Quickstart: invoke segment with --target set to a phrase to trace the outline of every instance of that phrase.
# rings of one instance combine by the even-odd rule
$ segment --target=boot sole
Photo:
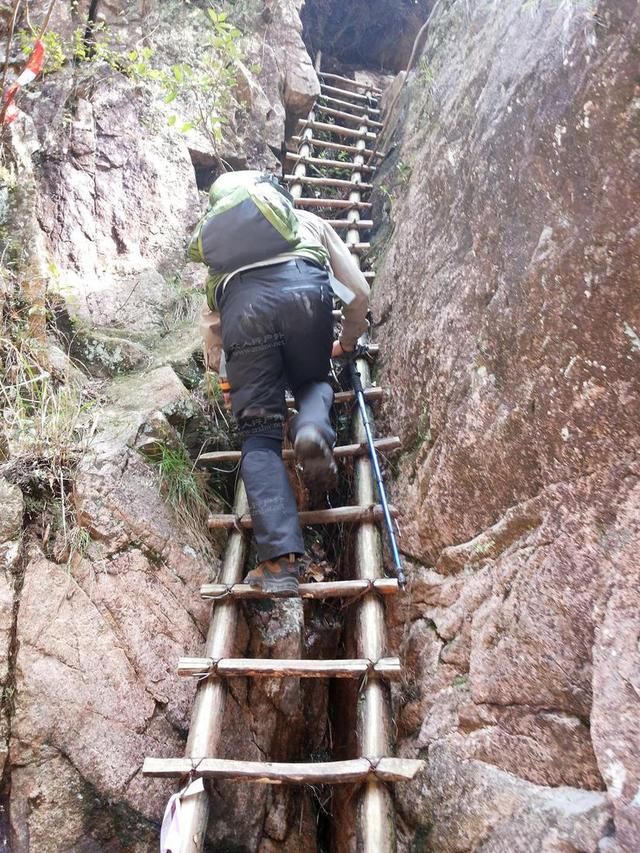
[[[302,467],[303,478],[308,488],[324,491],[332,491],[337,486],[337,467],[331,449],[323,442],[310,435],[300,435],[296,441],[294,447],[296,460]]]
[[[248,578],[244,580],[253,588],[259,589],[263,592],[271,596],[279,598],[299,597],[299,584],[297,579],[292,577],[282,578],[284,579]]]

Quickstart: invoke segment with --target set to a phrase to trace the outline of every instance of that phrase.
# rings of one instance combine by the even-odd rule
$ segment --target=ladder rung
[[[367,252],[371,248],[371,244],[367,242],[363,242],[365,243],[361,243],[351,244],[346,247],[351,251],[357,254],[361,254]]]
[[[381,157],[383,156],[381,152],[375,152],[371,149],[360,149],[355,146],[345,145],[339,143],[322,140],[314,137],[306,138],[306,139],[298,135],[291,137],[291,141],[297,144],[307,143],[317,147],[323,147],[329,149],[343,151],[352,154],[359,154],[369,158],[375,154]]]
[[[385,389],[379,386],[372,386],[364,390],[365,401],[372,402],[382,400],[385,395]],[[355,398],[354,392],[351,390],[334,393],[334,405],[352,402]],[[286,397],[287,406],[291,407],[295,406],[295,402],[294,397]]]
[[[325,84],[321,84],[321,90],[323,91],[342,96],[346,96],[357,101],[369,102],[371,100],[376,100],[376,98],[370,98],[365,94],[361,94]]]
[[[297,514],[301,526],[308,526],[349,523],[371,523],[378,522],[384,519],[383,509],[381,505],[353,505],[321,510],[302,511]],[[233,514],[211,514],[208,519],[208,529],[250,529],[254,526],[250,515],[237,516]],[[397,517],[398,511],[395,507],[389,506],[391,517]]]
[[[298,123],[303,126],[317,130],[332,133],[343,136],[366,139],[373,141],[378,137],[375,133],[367,132],[366,133],[358,130],[342,127],[339,125],[314,121],[310,121],[307,119],[299,119]]]
[[[384,398],[385,393],[385,389],[379,386],[373,386],[368,388],[364,392],[365,400],[368,402],[378,401]],[[340,404],[354,401],[355,397],[353,390],[346,391],[338,392],[334,395],[334,404]]]
[[[351,161],[343,162],[343,161],[301,156],[294,152],[287,152],[286,159],[294,161],[298,164],[322,166],[328,168],[340,168],[350,170],[373,172],[376,171],[375,167],[371,167],[363,164],[356,164]]]
[[[338,229],[354,229],[367,230],[373,228],[373,220],[358,220],[354,221],[343,219],[335,219],[333,220],[326,220],[333,228]]]
[[[373,587],[372,591],[385,596],[395,595],[399,592],[398,580],[390,578],[383,578],[372,581],[364,580],[354,580],[327,582],[320,582],[300,583],[299,588],[299,594],[301,598],[310,599],[344,598],[360,597]],[[200,592],[202,598],[215,600],[230,597],[236,599],[252,599],[271,598],[269,594],[247,584],[236,584],[230,587],[224,584],[202,584]]]
[[[317,178],[306,176],[300,176],[289,174],[284,176],[285,180],[292,183],[301,183],[316,186],[331,186],[354,190],[355,189],[364,190],[368,190],[372,189],[372,185],[364,182],[355,182],[341,179],[327,178]]]
[[[207,658],[182,657],[178,662],[177,675],[189,677],[204,677],[216,675],[223,677],[289,677],[312,678],[358,678],[364,675],[379,675],[387,678],[401,674],[400,660],[396,657],[382,658],[375,662],[364,659],[324,660],[264,659],[225,658],[217,661]]]
[[[373,206],[371,202],[357,202],[344,199],[330,199],[322,198],[303,197],[295,199],[296,206],[303,207],[310,207],[344,209],[352,209],[361,211],[370,210]]]
[[[239,462],[241,458],[241,451],[227,450],[201,454],[197,460],[197,464],[217,464],[221,462]],[[352,444],[335,447],[333,452],[335,458],[344,458],[365,455],[368,451],[367,442],[359,444]],[[389,452],[401,448],[401,441],[399,437],[391,437],[374,440],[375,448],[381,452]],[[282,458],[286,460],[294,460],[294,449],[283,449]]]
[[[367,280],[367,281],[371,281],[375,279],[376,273],[373,271],[366,271],[362,273]]]
[[[330,73],[320,72],[320,78],[346,83],[353,86],[361,88],[367,91],[371,91],[376,96],[382,96],[382,91],[373,87],[368,84],[357,81],[343,76]]]
[[[383,123],[369,118],[366,115],[360,116],[349,113],[319,104],[316,107],[318,113],[322,113],[346,121],[352,121],[358,124],[365,125],[369,127],[383,128]]]
[[[254,762],[212,758],[146,758],[142,770],[144,776],[157,777],[185,777],[192,773],[195,777],[209,778],[244,779],[262,783],[289,784],[344,784],[376,779],[382,782],[393,782],[411,780],[424,766],[425,762],[417,759],[383,757],[374,759],[362,758],[344,761],[297,763]]]
[[[365,110],[365,112],[360,112],[356,115],[363,116],[370,114],[380,115],[382,110],[370,107],[363,104],[356,104],[327,95],[321,94],[319,98],[327,102],[341,106],[349,107],[350,109]],[[323,110],[323,105],[321,104],[316,106],[318,110]]]

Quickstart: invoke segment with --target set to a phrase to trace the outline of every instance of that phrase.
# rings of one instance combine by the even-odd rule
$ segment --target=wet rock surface
[[[426,756],[429,768],[423,793],[430,815],[410,810],[410,822],[422,840],[412,850],[635,850],[640,843],[638,739],[640,657],[638,653],[640,589],[635,557],[639,541],[640,495],[636,460],[640,315],[635,291],[639,254],[635,227],[638,113],[635,74],[639,20],[637,4],[602,1],[589,6],[503,3],[498,16],[490,3],[456,4],[438,14],[425,51],[402,94],[396,129],[387,141],[391,151],[378,174],[378,211],[387,217],[376,247],[378,276],[374,297],[378,338],[387,344],[378,381],[392,386],[387,428],[401,433],[405,447],[391,491],[402,512],[402,548],[416,563],[407,609],[398,608],[396,636],[403,647],[409,675],[398,711],[402,749]],[[487,812],[485,783],[466,786],[467,773],[492,779],[491,808],[515,790],[522,805],[491,826],[466,824],[459,814]],[[553,799],[556,786],[572,786],[559,813],[539,807],[539,795]],[[459,786],[442,786],[448,772],[459,777]]]

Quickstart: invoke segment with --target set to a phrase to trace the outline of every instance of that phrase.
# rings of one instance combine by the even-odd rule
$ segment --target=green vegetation
[[[427,57],[423,57],[419,64],[419,72],[418,70],[419,77],[424,86],[430,91],[432,91],[434,87],[435,75],[433,69],[428,60]]]
[[[72,63],[106,63],[114,69],[134,79],[143,80],[155,79],[156,73],[149,64],[154,52],[152,48],[146,47],[140,50],[122,51],[113,48],[111,36],[107,27],[103,24],[96,24],[92,30],[91,40],[87,42],[85,29],[80,27],[72,32],[70,39],[66,40],[57,32],[50,30],[41,37],[45,47],[45,63],[43,71],[44,75],[56,73],[66,65]],[[20,30],[16,36],[19,48],[26,56],[31,53],[38,35],[30,30]]]
[[[158,472],[160,492],[180,523],[191,532],[195,540],[205,551],[211,544],[206,532],[209,509],[212,499],[221,500],[218,496],[213,494],[206,484],[205,476],[197,471],[185,447],[160,445],[158,455],[149,460]]]
[[[225,539],[222,530],[209,533],[207,525],[209,513],[212,509],[218,512],[228,510],[231,502],[223,495],[230,484],[227,472],[217,471],[210,473],[197,470],[196,466],[183,443],[160,444],[153,457],[146,457],[157,473],[160,493],[182,527],[190,532],[194,544],[199,552],[206,556],[212,556],[211,546],[216,543],[220,546]]]
[[[3,362],[0,378],[0,407],[2,411],[5,435],[14,458],[38,459],[55,468],[68,464],[78,454],[80,422],[87,408],[81,389],[75,382],[57,378],[43,366],[41,355],[30,346],[28,341],[14,342],[4,334],[0,339],[0,352]]]
[[[486,539],[486,540],[478,542],[473,546],[473,552],[479,556],[483,556],[491,553],[495,549],[496,545],[495,541],[490,538]]]
[[[168,104],[180,97],[190,104],[190,119],[179,127],[185,133],[194,128],[204,133],[216,151],[223,138],[224,127],[228,122],[227,117],[234,102],[234,90],[237,80],[237,63],[242,57],[239,45],[240,31],[228,21],[226,13],[208,9],[207,13],[211,28],[206,40],[198,65],[175,64],[169,72],[163,71],[158,80],[165,93],[164,100]],[[169,117],[169,124],[177,124],[177,116],[173,115]]]
[[[92,415],[92,403],[84,389],[82,382],[68,371],[64,372],[50,363],[39,342],[29,334],[27,306],[9,298],[5,303],[0,322],[0,453],[2,475],[20,486],[25,496],[26,517],[42,516],[43,545],[49,544],[52,558],[69,564],[75,554],[84,554],[90,541],[89,533],[78,525],[70,496],[73,473],[81,455],[88,445]],[[9,281],[16,284],[11,272],[5,268],[1,271]]]
[[[45,74],[54,73],[62,68],[67,60],[67,54],[61,38],[57,33],[50,31],[42,35],[41,39],[45,48],[45,62],[43,72]],[[37,36],[29,31],[24,30],[17,33],[18,44],[21,51],[26,55],[31,54]]]
[[[412,166],[402,161],[399,161],[396,166],[396,170],[399,178],[399,182],[402,189],[407,189],[412,173]]]
[[[412,438],[408,441],[406,453],[411,454],[416,453],[426,444],[430,445],[432,437],[431,429],[430,414],[428,404],[424,403],[420,411]]]
[[[197,478],[192,461],[184,448],[172,448],[162,445],[158,459],[154,462],[157,466],[161,484],[161,489],[168,503],[178,512],[187,512],[191,514],[197,514],[207,507],[202,487]]]
[[[179,102],[183,119],[172,113],[167,118],[167,123],[185,133],[195,129],[207,138],[216,154],[232,111],[242,106],[236,101],[234,93],[237,84],[238,64],[243,58],[239,42],[242,34],[228,19],[227,13],[207,8],[203,43],[196,62],[192,64],[178,63],[167,69],[155,64],[155,49],[149,45],[134,50],[118,49],[115,39],[104,24],[94,24],[88,39],[84,28],[77,28],[68,40],[51,30],[41,36],[46,48],[45,74],[53,74],[69,64],[99,66],[105,64],[142,85],[147,85],[157,90],[166,104]],[[17,35],[18,46],[27,56],[31,51],[38,35],[29,30],[22,30]]]

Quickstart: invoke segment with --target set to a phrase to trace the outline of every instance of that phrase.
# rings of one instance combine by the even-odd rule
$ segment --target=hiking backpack
[[[199,222],[189,244],[188,254],[191,259],[207,264],[213,277],[223,276],[246,266],[257,264],[279,255],[291,252],[300,244],[299,225],[290,195],[280,186],[272,175],[248,170],[223,174],[212,184],[207,211]]]

